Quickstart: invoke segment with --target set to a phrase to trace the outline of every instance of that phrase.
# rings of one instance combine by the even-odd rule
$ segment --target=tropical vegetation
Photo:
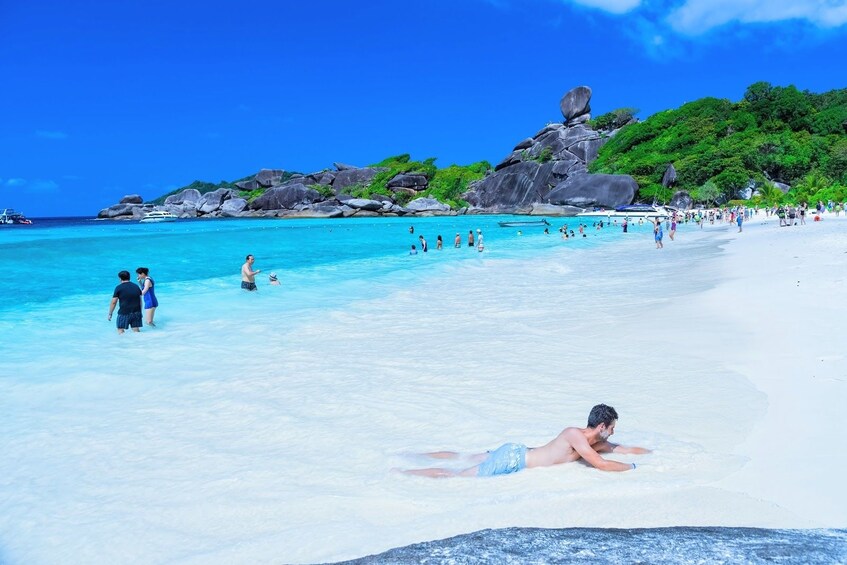
[[[590,171],[632,175],[639,184],[641,199],[668,202],[675,190],[686,190],[697,201],[705,203],[725,202],[752,188],[755,203],[843,200],[847,197],[847,88],[820,94],[758,82],[748,87],[741,102],[733,103],[726,99],[704,98],[684,105],[677,109],[660,112],[643,121],[624,126],[601,149],[597,158],[590,166]],[[674,164],[677,174],[676,184],[668,189],[660,183],[669,164]],[[614,116],[624,116],[633,109],[623,109],[597,118],[595,122],[615,123]],[[792,188],[786,194],[773,183],[788,185]]]

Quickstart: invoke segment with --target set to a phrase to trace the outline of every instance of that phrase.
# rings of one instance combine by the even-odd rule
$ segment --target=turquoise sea
[[[226,301],[226,291],[239,288],[239,270],[247,252],[256,256],[255,268],[280,274],[285,293],[296,293],[298,303],[304,306],[309,299],[323,299],[351,285],[371,288],[373,283],[397,276],[404,279],[421,270],[430,270],[459,261],[522,257],[563,245],[557,229],[564,223],[575,230],[578,223],[573,219],[552,220],[548,236],[539,227],[522,228],[523,236],[518,237],[518,228],[500,228],[496,222],[526,217],[494,216],[460,216],[420,218],[320,220],[308,219],[284,220],[239,219],[235,220],[183,220],[171,223],[149,224],[71,219],[38,220],[34,226],[17,226],[0,228],[0,311],[16,315],[47,309],[70,298],[81,302],[109,296],[119,270],[126,269],[134,275],[135,267],[148,266],[158,290],[173,307],[179,294],[215,293],[217,301]],[[581,248],[596,245],[618,234],[619,228],[587,231],[588,237],[568,241],[568,245]],[[487,249],[483,254],[467,247],[467,233],[482,229]],[[408,256],[412,243],[420,249],[418,235],[424,235],[431,251],[426,255]],[[436,236],[441,234],[445,243],[443,251],[436,252]],[[454,250],[453,243],[456,233],[462,234],[462,248]]]

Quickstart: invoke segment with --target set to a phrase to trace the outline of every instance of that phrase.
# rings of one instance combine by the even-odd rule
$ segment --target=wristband
[[[632,465],[632,469],[635,470],[636,468],[636,464],[634,463],[630,464]]]

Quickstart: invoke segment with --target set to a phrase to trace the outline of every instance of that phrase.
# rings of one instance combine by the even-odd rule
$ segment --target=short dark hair
[[[140,267],[136,269],[136,273],[138,274],[142,274],[146,276],[149,274],[149,269],[145,267]]]
[[[603,404],[598,404],[591,409],[588,419],[588,428],[595,428],[601,424],[604,424],[609,427],[614,421],[618,419],[618,415],[613,407]]]
[[[246,260],[248,260],[254,256],[252,254],[248,254],[245,259]]]
[[[125,281],[129,281],[130,279],[130,274],[127,270],[123,270],[118,273],[118,275],[120,280]]]

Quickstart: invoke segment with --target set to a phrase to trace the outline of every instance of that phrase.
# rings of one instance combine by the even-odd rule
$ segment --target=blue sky
[[[15,207],[30,216],[91,215],[131,193],[151,199],[194,180],[234,180],[268,167],[308,173],[332,166],[333,160],[363,166],[395,154],[411,153],[414,159],[437,157],[439,165],[501,160],[516,143],[552,121],[560,121],[559,98],[573,86],[592,86],[594,116],[624,106],[640,108],[639,118],[707,95],[738,101],[749,84],[761,80],[818,92],[847,87],[847,0],[460,0],[421,2],[252,1],[228,2],[44,1],[0,0],[0,207]]]

